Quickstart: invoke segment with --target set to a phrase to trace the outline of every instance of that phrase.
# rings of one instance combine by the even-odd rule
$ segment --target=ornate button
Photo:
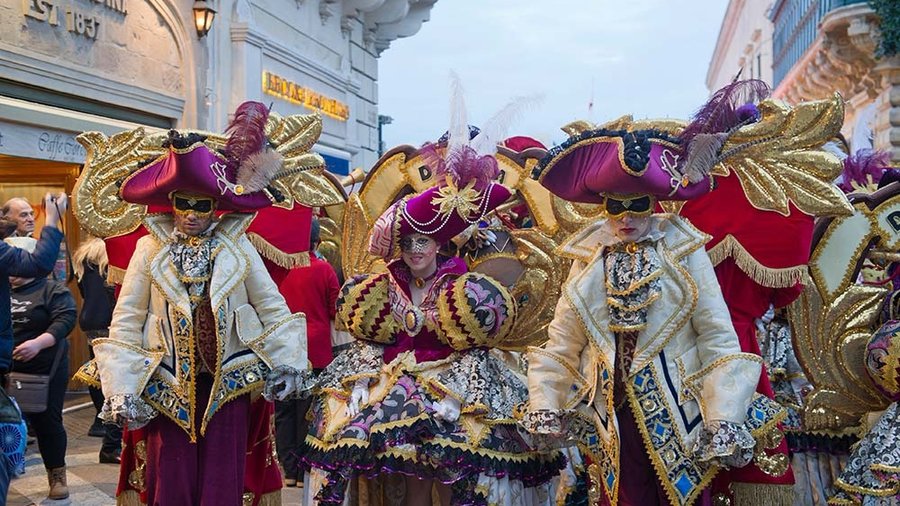
[[[418,307],[410,306],[407,310],[404,316],[404,326],[407,333],[411,336],[417,335],[422,329],[424,322],[424,314]]]

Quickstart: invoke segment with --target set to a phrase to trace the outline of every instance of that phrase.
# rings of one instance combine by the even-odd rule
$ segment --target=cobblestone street
[[[45,470],[36,443],[29,445],[26,457],[26,474],[12,481],[8,498],[7,506],[50,505],[99,506],[114,505],[119,466],[115,465],[98,463],[98,455],[102,439],[88,436],[87,432],[92,422],[95,411],[88,395],[75,393],[67,396],[64,411],[64,421],[68,436],[67,463],[70,494],[69,499],[57,501],[47,499],[48,484]],[[283,492],[283,506],[300,506],[301,488],[285,488]]]

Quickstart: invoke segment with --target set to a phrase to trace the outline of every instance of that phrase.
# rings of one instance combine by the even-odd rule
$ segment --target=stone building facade
[[[81,131],[98,130],[108,134],[141,125],[157,129],[180,128],[222,131],[237,105],[247,99],[270,103],[282,115],[319,111],[323,117],[323,134],[314,149],[324,156],[331,172],[341,175],[356,167],[370,168],[378,158],[378,57],[395,39],[414,35],[429,18],[434,0],[147,0],[0,0],[0,204],[12,196],[24,196],[36,204],[45,191],[71,191],[86,153],[74,139]],[[209,33],[201,37],[195,27],[193,8],[206,6],[217,11]],[[80,242],[78,226],[69,218],[66,229],[70,249]],[[87,349],[76,338],[71,350],[73,364],[82,362]]]
[[[730,0],[707,76],[707,84],[710,91],[727,82],[734,68],[742,66],[741,59],[748,48],[760,47],[758,52],[764,71],[761,77],[774,87],[774,95],[790,103],[825,98],[839,91],[846,103],[843,132],[852,150],[871,148],[890,151],[895,163],[900,163],[900,55],[882,59],[876,56],[879,38],[878,19],[868,2],[858,0]]]

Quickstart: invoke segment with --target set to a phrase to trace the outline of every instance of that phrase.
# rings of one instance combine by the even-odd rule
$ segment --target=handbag
[[[12,372],[8,373],[7,393],[14,398],[23,413],[41,413],[47,410],[49,393],[49,382],[56,372],[66,347],[60,342],[49,375]]]
[[[21,412],[13,399],[6,393],[4,389],[0,387],[0,453],[4,454],[12,465],[12,476],[18,476],[24,474],[24,460],[27,438],[27,429]]]

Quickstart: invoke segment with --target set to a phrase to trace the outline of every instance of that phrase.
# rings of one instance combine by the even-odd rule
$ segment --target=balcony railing
[[[774,86],[778,86],[791,69],[803,56],[817,38],[820,21],[832,10],[852,4],[866,3],[866,0],[778,0],[772,8],[770,16],[774,25],[773,46],[773,70]]]

